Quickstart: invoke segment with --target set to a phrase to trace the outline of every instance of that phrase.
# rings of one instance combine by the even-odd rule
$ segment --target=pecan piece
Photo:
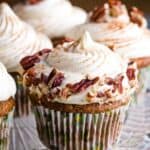
[[[101,18],[105,15],[106,9],[104,4],[101,8],[101,6],[97,7],[96,6],[91,14],[90,21],[95,22],[101,22]]]
[[[127,72],[127,76],[129,80],[134,80],[135,78],[135,69],[131,68],[128,68],[126,74]]]
[[[50,72],[50,73],[47,79],[47,85],[49,81],[53,79],[52,78],[56,75],[57,72],[55,68]]]
[[[129,12],[130,18],[130,19],[134,24],[135,22],[138,26],[142,26],[143,25],[143,21],[144,13],[136,7],[132,7]]]
[[[81,92],[85,90],[90,86],[95,84],[99,79],[99,77],[95,77],[94,79],[87,79],[89,78],[84,79],[77,83],[73,84],[68,84],[67,86],[70,90],[72,93],[76,93]]]
[[[20,63],[24,69],[25,70],[26,70],[34,66],[36,62],[37,63],[40,62],[40,58],[36,55],[32,55],[34,56],[27,56],[23,58],[20,62]]]
[[[42,56],[51,52],[51,49],[44,49],[42,50],[37,53],[37,55]]]
[[[56,45],[61,45],[67,42],[71,42],[75,40],[72,39],[67,37],[58,37],[60,38],[56,38],[52,39],[54,47],[58,46]]]
[[[54,80],[52,84],[51,88],[53,88],[57,87],[61,85],[64,79],[64,74],[63,73],[59,73],[55,75]]]
[[[33,5],[38,3],[43,0],[28,0],[29,4]]]

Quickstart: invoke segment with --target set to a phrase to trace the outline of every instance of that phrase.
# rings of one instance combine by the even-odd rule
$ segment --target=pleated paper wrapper
[[[15,117],[20,117],[27,116],[32,112],[31,103],[27,94],[26,88],[23,85],[23,83],[21,75],[19,73],[15,72],[16,73],[11,73],[11,74],[15,81],[16,82],[17,90],[15,98],[16,102],[15,115]]]
[[[5,116],[0,117],[0,150],[9,150],[10,135],[10,131],[12,126],[13,120],[12,121],[13,117],[14,109]]]
[[[112,149],[118,141],[120,135],[120,131],[124,122],[127,106],[120,107],[120,108],[109,111],[102,113],[95,114],[85,113],[72,113],[56,111],[45,108],[41,106],[35,106],[34,109],[37,127],[38,132],[40,139],[43,143],[45,145],[49,148],[54,149],[78,150],[105,150]]]

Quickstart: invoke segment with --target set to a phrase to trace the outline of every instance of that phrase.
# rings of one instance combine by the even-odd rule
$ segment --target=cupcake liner
[[[143,92],[148,91],[150,91],[150,66],[146,67],[140,70],[140,81],[142,81],[142,90]]]
[[[11,73],[11,74],[15,81],[16,82],[17,90],[15,97],[16,103],[15,113],[15,117],[17,117],[26,116],[30,114],[32,109],[31,108],[31,103],[29,99],[29,96],[27,95],[27,91],[25,87],[23,85],[22,78],[20,74],[18,73]]]
[[[11,130],[13,116],[14,110],[13,110],[6,115],[7,116],[0,117],[0,150],[7,150],[9,149],[9,145],[10,139],[9,140],[10,134],[10,128]]]
[[[124,123],[127,106],[124,106],[114,110],[101,113],[94,114],[86,113],[72,113],[56,111],[45,108],[41,106],[35,106],[34,109],[37,126],[37,128],[41,141],[49,148],[61,150],[63,149],[70,150],[105,150],[112,149],[118,141],[122,124]]]

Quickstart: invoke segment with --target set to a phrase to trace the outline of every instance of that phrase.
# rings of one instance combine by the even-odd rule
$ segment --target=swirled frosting
[[[112,48],[120,54],[125,57],[130,58],[137,58],[141,57],[150,56],[150,50],[149,52],[150,47],[149,42],[150,44],[150,33],[148,30],[140,28],[137,24],[129,23],[130,24],[126,24],[116,21],[112,21],[114,22],[104,23],[88,23],[77,27],[68,32],[69,33],[65,35],[73,39],[79,39],[82,34],[86,31],[88,31],[91,35],[93,38],[93,39],[106,45]]]
[[[14,97],[14,96],[16,92],[16,85],[12,77],[8,74],[6,69],[2,63],[0,63],[0,101],[4,101],[9,99],[10,97]]]
[[[77,25],[81,24],[85,22],[87,17],[86,13],[81,9],[77,7],[71,5],[71,3],[67,0],[43,0],[35,4],[31,4],[27,3],[25,5],[23,4],[19,4],[14,7],[14,9],[18,16],[35,27],[37,30],[45,33],[50,37],[54,37],[63,36],[68,30]]]
[[[95,42],[91,39],[89,34],[85,33],[83,37],[79,40],[75,42],[71,43],[66,43],[62,46],[58,46],[51,52],[49,54],[46,58],[43,63],[36,63],[34,67],[26,71],[24,79],[28,79],[30,78],[29,74],[32,72],[36,73],[36,77],[44,76],[49,76],[48,79],[50,79],[52,75],[54,75],[56,71],[51,72],[54,68],[59,72],[56,78],[49,81],[48,85],[49,87],[52,83],[52,87],[56,87],[59,84],[57,88],[61,91],[58,95],[59,97],[52,98],[54,102],[57,102],[71,104],[80,104],[97,103],[102,103],[105,101],[104,98],[98,98],[94,97],[91,101],[88,96],[90,94],[94,94],[100,92],[112,91],[113,86],[105,83],[107,78],[111,78],[114,79],[121,76],[123,91],[122,93],[114,92],[115,93],[109,92],[113,95],[110,96],[116,100],[120,100],[120,97],[124,95],[129,95],[131,88],[128,79],[126,75],[127,68],[128,66],[126,61],[122,59],[119,55],[113,52],[105,46]],[[49,91],[50,87],[48,88],[43,85],[44,84],[39,84],[40,89],[39,87],[33,83],[29,88],[31,93],[36,93],[40,96],[43,94],[38,94],[42,92],[46,94],[48,91],[52,93],[53,89]],[[66,90],[68,91],[70,87],[74,87],[72,91],[66,93],[70,96],[64,97]],[[60,81],[64,81],[60,84]]]
[[[21,58],[26,56],[27,55],[35,53],[37,50],[45,48],[50,48],[53,46],[52,45],[48,38],[42,34],[40,33],[36,33],[31,26],[22,21],[18,18],[7,4],[3,3],[0,6],[0,59],[5,66],[7,67],[8,71],[16,71],[18,68],[19,62]]]

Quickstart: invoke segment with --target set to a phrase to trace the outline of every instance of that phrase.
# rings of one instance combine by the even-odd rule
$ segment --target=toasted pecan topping
[[[136,7],[132,7],[129,12],[130,18],[130,20],[134,23],[139,24],[137,25],[142,26],[143,25],[143,21],[144,13]]]
[[[101,22],[101,18],[105,15],[105,10],[106,12],[105,4],[104,6],[100,7],[102,6],[95,7],[91,15],[90,20],[93,22]]]
[[[30,3],[29,4],[33,5],[38,3],[42,1],[43,0],[26,0]]]
[[[109,0],[107,5],[107,3],[103,4],[103,6],[101,6],[95,7],[91,14],[90,20],[94,22],[97,22],[106,21],[105,18],[106,17],[107,19],[107,16],[111,16],[116,17],[123,13],[124,10],[122,10],[122,2],[119,0]]]
[[[76,93],[84,91],[90,86],[95,84],[97,81],[98,83],[99,77],[95,77],[94,79],[87,79],[89,78],[84,79],[77,83],[73,84],[69,84],[68,83],[67,88],[69,88],[72,93]]]
[[[20,63],[21,63],[21,64],[24,69],[25,70],[26,70],[34,66],[36,62],[37,63],[40,62],[40,58],[36,55],[32,55],[34,56],[27,56],[22,59]]]
[[[52,51],[49,49],[44,49],[40,51],[39,52],[34,54],[35,55],[29,56],[27,56],[23,58],[20,62],[20,63],[24,69],[25,70],[26,70],[32,67],[37,63],[40,62],[40,57],[45,55],[46,54],[50,53]]]
[[[53,88],[57,87],[61,85],[64,79],[64,74],[60,72],[59,74],[58,72],[54,78],[51,88]]]
[[[129,80],[134,80],[135,78],[135,69],[131,68],[128,68],[127,71],[127,76]]]
[[[122,82],[124,77],[120,75],[115,79],[110,78],[106,78],[106,83],[109,85],[113,85],[113,89],[114,88],[112,92],[115,92],[117,88],[120,94],[121,93],[123,92]]]
[[[61,45],[67,42],[71,42],[75,40],[72,39],[67,37],[58,37],[60,38],[56,38],[52,39],[52,41],[55,48],[57,45]]]

